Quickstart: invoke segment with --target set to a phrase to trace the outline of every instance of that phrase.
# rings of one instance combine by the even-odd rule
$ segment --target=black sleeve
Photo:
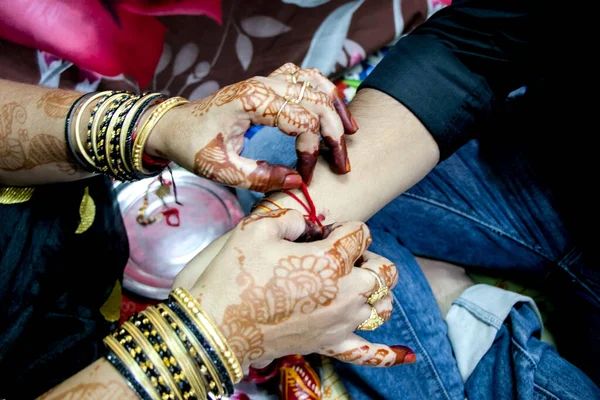
[[[416,115],[434,137],[441,151],[441,160],[448,156],[472,137],[475,123],[479,123],[490,115],[496,102],[504,99],[511,91],[524,85],[534,70],[533,61],[536,57],[538,32],[541,21],[538,0],[456,0],[453,4],[437,12],[411,33],[400,40],[368,77],[360,88],[371,88],[384,92],[398,100]]]

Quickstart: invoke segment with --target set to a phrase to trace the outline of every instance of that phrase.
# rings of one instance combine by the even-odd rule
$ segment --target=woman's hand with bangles
[[[246,372],[249,366],[263,367],[273,360],[286,355],[318,353],[356,364],[382,367],[414,362],[415,354],[405,346],[391,346],[371,343],[353,333],[363,322],[375,319],[376,327],[388,319],[392,311],[392,295],[387,291],[381,292],[382,287],[392,289],[397,281],[397,269],[391,261],[365,250],[372,240],[366,224],[354,222],[335,225],[326,239],[305,243],[298,243],[322,228],[310,225],[299,211],[284,209],[267,213],[250,215],[239,224],[223,248],[194,285],[187,274],[185,283],[179,276],[174,286],[188,287],[207,313],[211,315],[234,351]],[[363,263],[356,267],[357,260]]]
[[[145,151],[150,155],[166,158],[201,176],[226,185],[262,192],[299,188],[303,181],[309,185],[317,160],[321,137],[329,149],[332,170],[337,173],[344,174],[350,171],[344,134],[354,134],[358,129],[335,85],[315,69],[302,70],[293,64],[286,64],[267,77],[255,77],[226,87],[203,99],[170,110],[156,126],[148,141]],[[296,149],[298,157],[297,171],[287,167],[244,158],[239,155],[243,147],[245,133],[252,125],[277,126],[283,133],[296,137]]]

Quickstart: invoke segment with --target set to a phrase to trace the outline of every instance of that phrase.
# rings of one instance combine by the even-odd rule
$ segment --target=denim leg
[[[558,399],[589,400],[600,398],[600,390],[586,375],[559,355],[554,347],[540,340],[541,328],[541,319],[533,301],[529,298],[497,288],[485,285],[476,285],[466,290],[451,308],[446,319],[453,347],[465,383],[466,397],[471,400],[497,399],[502,400]]]
[[[523,153],[484,142],[473,140],[435,168],[427,177],[389,204],[369,221],[369,225],[389,232],[414,254],[466,266],[470,271],[518,279],[540,289],[551,298],[557,309],[549,317],[549,326],[561,355],[587,373],[596,383],[600,385],[600,366],[596,361],[600,355],[600,306],[600,272],[584,256],[562,218],[552,193],[537,176],[533,165]]]
[[[386,232],[374,228],[373,232],[373,242],[369,250],[386,257],[396,264],[399,272],[399,283],[393,291],[394,299],[394,308],[390,320],[373,332],[357,332],[363,337],[372,342],[407,346],[414,350],[417,360],[414,364],[385,368],[379,368],[353,365],[335,361],[336,371],[344,383],[353,400],[394,399],[419,400],[428,399],[464,399],[463,383],[456,364],[448,338],[446,326],[442,318],[441,313],[425,277],[412,254],[399,244],[393,236]]]

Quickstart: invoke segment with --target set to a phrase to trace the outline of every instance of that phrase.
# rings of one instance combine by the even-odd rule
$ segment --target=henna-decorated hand
[[[350,171],[344,134],[353,134],[358,128],[334,85],[317,70],[301,70],[293,64],[286,64],[268,77],[256,77],[228,86],[201,100],[170,110],[157,125],[149,139],[146,150],[151,155],[167,158],[203,177],[231,186],[263,192],[285,189],[300,188],[303,179],[309,185],[316,164],[321,136],[329,148],[332,170],[343,175]],[[244,158],[239,155],[242,150],[245,133],[252,125],[278,126],[283,133],[296,137],[296,149],[298,157],[297,171],[287,167]],[[286,101],[286,96],[290,99],[302,98],[301,102]],[[311,85],[303,88],[303,82],[307,82]]]
[[[371,343],[353,333],[360,324],[370,316],[370,308],[365,301],[378,287],[375,276],[364,269],[368,268],[378,273],[391,289],[397,282],[397,268],[388,260],[365,250],[371,242],[369,230],[363,223],[351,222],[336,226],[326,239],[307,243],[294,243],[309,227],[301,212],[285,209],[249,216],[241,222],[218,255],[190,290],[200,300],[203,307],[215,320],[246,370],[250,366],[263,367],[272,360],[291,354],[321,353],[349,363],[374,366],[391,366],[415,361],[415,353],[403,346],[389,346]],[[392,298],[389,294],[374,305],[381,317],[387,320],[392,313]],[[175,286],[189,287],[191,283],[181,282],[182,276],[178,276]],[[360,257],[363,263],[359,268],[354,265]]]

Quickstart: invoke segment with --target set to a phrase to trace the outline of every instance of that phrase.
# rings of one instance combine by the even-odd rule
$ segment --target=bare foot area
[[[423,271],[433,292],[444,319],[451,306],[453,301],[457,299],[465,289],[475,284],[466,274],[465,269],[456,265],[440,261],[420,257],[416,257],[417,262]]]

